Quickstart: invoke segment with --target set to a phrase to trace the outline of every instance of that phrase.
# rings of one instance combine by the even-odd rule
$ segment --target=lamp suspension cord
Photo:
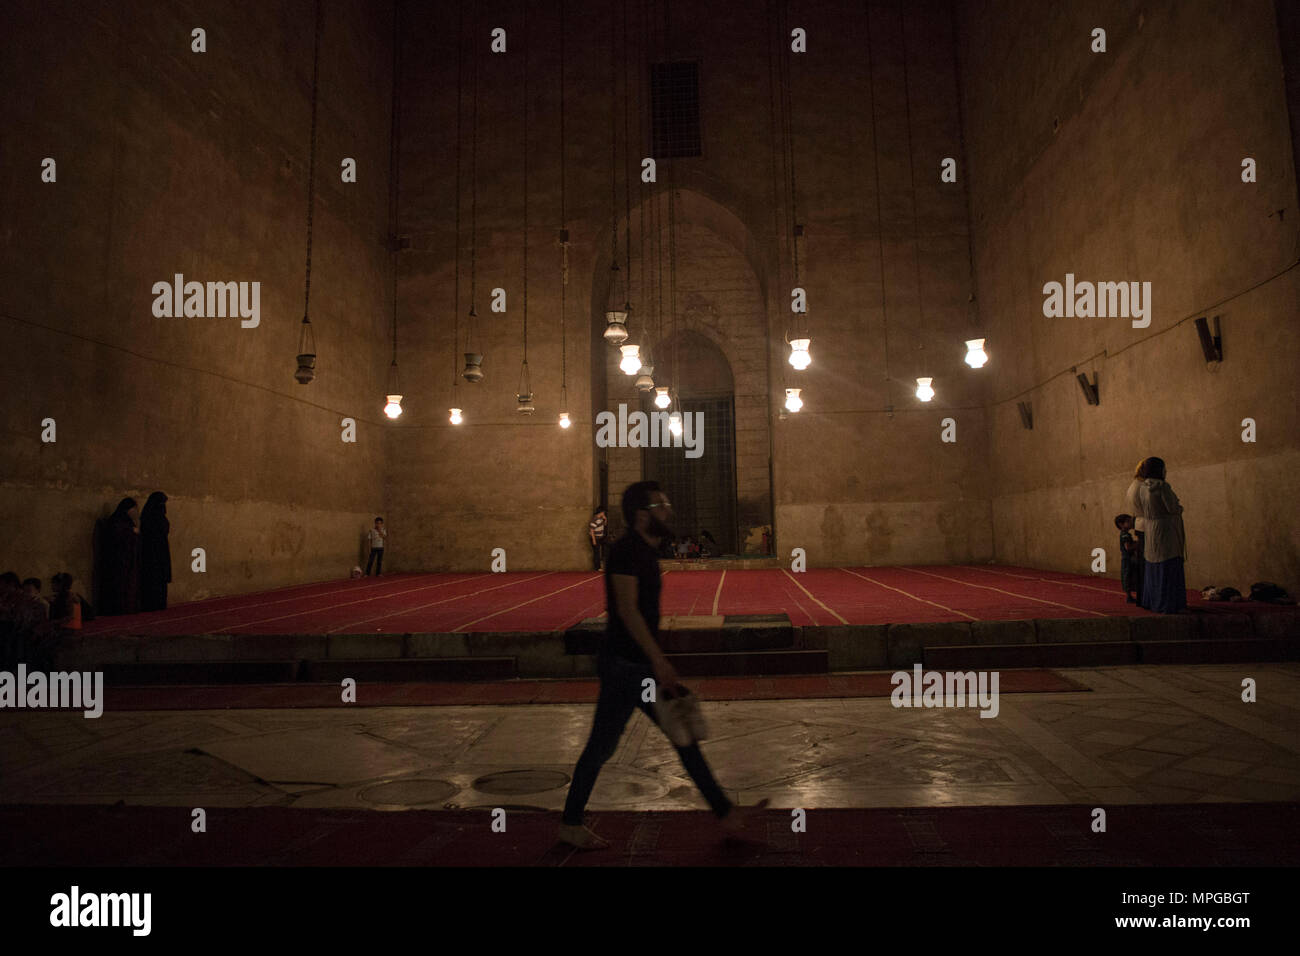
[[[910,96],[908,79],[906,29],[904,12],[900,6],[899,15],[905,101],[905,116],[907,125],[908,163],[913,215],[914,255],[917,288],[918,326],[918,334],[921,340],[920,348],[923,361],[923,373],[928,371],[928,358],[925,353],[924,335],[925,331],[925,316],[923,304],[923,289],[921,279],[919,244],[919,230],[912,142],[912,129],[910,115]]]
[[[680,407],[680,387],[684,378],[679,362],[680,344],[677,332],[676,253],[675,178],[674,171],[675,164],[669,156],[669,176],[668,189],[669,193],[670,293],[669,305],[672,317],[673,339],[673,369],[678,398]],[[671,0],[664,0],[664,50],[666,63],[671,47]]]
[[[529,144],[528,140],[529,126],[528,54],[529,50],[527,18],[527,4],[524,4],[523,17],[524,48],[523,59],[524,134],[523,139],[523,266],[523,375],[527,378],[528,312],[528,246],[529,230]],[[525,389],[530,391],[530,383],[525,382]]]
[[[398,286],[397,273],[398,193],[400,185],[399,136],[399,112],[400,108],[399,91],[400,6],[401,0],[394,0],[393,81],[390,142],[390,178],[391,182],[390,215],[390,231],[393,245],[392,258],[393,271],[392,280],[392,313],[393,365],[397,365],[397,321],[398,315],[397,292]]]
[[[321,43],[322,25],[321,0],[316,0],[315,9],[316,17],[314,41],[311,111],[311,137],[309,151],[309,183],[307,213],[307,233],[303,323],[308,324],[310,290],[314,210],[314,176],[316,145],[318,101],[319,52]]]
[[[477,0],[475,0],[473,11],[471,54],[473,61],[473,88],[471,170],[471,306],[467,331],[466,351],[472,351],[472,340],[477,299],[476,270],[477,214],[477,167],[479,84],[479,56],[477,52],[479,21]]]
[[[616,31],[616,7],[611,3],[610,36],[610,163],[611,207],[611,270],[616,272],[618,268],[617,229],[617,82],[616,62],[617,56]],[[613,304],[617,307],[617,287],[611,287],[610,294]]]
[[[631,250],[630,158],[631,147],[629,119],[630,105],[630,77],[628,71],[628,0],[623,0],[623,49],[624,71],[624,159],[625,205],[625,230],[627,273],[626,277],[629,301],[632,275]],[[644,263],[641,270],[644,272]]]
[[[461,240],[461,163],[462,143],[463,63],[464,31],[463,22],[463,2],[458,7],[457,32],[457,113],[456,136],[456,168],[455,253],[455,265],[453,321],[454,325],[452,357],[453,363],[453,396],[458,385],[459,331],[459,308]]]
[[[883,334],[883,351],[885,362],[885,376],[887,388],[887,404],[892,407],[892,379],[890,373],[885,264],[882,203],[880,180],[880,159],[877,135],[876,110],[876,101],[874,93],[874,56],[871,37],[870,8],[868,4],[864,3],[867,38],[869,93],[871,108],[871,135],[873,150],[877,221],[877,230],[880,267],[881,297]]]
[[[567,207],[566,180],[565,89],[565,0],[559,0],[560,14],[560,203],[561,229],[561,311],[562,411],[567,411],[567,359],[566,336],[566,304],[568,276]]]

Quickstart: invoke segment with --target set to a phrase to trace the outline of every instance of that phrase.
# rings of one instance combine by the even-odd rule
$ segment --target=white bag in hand
[[[685,687],[680,687],[678,695],[657,700],[654,705],[654,710],[661,728],[675,746],[684,747],[696,742],[708,739],[708,729],[700,707],[698,697]]]

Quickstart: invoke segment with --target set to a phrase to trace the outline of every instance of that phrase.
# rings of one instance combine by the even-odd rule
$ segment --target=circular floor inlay
[[[455,785],[442,780],[422,779],[408,779],[387,782],[368,787],[359,793],[359,798],[371,804],[397,806],[415,806],[433,803],[442,803],[461,790]]]
[[[494,773],[478,778],[472,785],[473,789],[481,793],[500,794],[522,794],[537,793],[557,789],[566,785],[569,781],[569,776],[563,772],[539,770],[518,770]]]

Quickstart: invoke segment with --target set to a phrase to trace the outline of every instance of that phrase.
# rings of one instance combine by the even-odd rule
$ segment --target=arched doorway
[[[652,447],[643,450],[642,473],[646,479],[658,481],[673,504],[674,524],[679,536],[698,538],[706,529],[724,554],[740,553],[742,543],[738,529],[735,454],[735,408],[734,383],[729,363],[720,349],[705,336],[690,329],[655,347],[655,371],[665,381],[680,383],[675,408],[690,419],[695,449]],[[649,395],[643,398],[643,409],[648,413],[655,410]],[[674,367],[674,356],[681,368]]]

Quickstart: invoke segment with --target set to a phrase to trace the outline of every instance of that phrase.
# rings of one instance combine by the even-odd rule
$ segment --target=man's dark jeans
[[[375,569],[376,574],[382,575],[382,567],[384,552],[384,548],[372,548],[370,554],[366,570],[366,575],[369,576],[371,571],[372,565]]]
[[[602,563],[605,557],[606,549],[604,540],[592,545],[593,570],[597,571],[601,570]]]
[[[658,725],[651,704],[642,701],[643,681],[654,676],[649,665],[602,653],[598,658],[598,670],[601,682],[595,717],[588,742],[575,768],[563,815],[564,824],[581,825],[585,808],[602,767],[615,752],[624,729],[634,710],[638,707]],[[726,816],[732,805],[717,783],[697,744],[676,748],[682,764],[718,818]]]

